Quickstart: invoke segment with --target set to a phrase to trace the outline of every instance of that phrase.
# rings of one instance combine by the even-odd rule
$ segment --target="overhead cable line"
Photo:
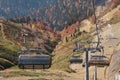
[[[97,22],[97,17],[95,11],[95,1],[93,0],[92,1],[93,8],[94,20],[95,18],[94,23],[96,27],[97,36],[98,42],[96,47],[98,47],[100,44],[100,38],[98,28],[99,30]]]

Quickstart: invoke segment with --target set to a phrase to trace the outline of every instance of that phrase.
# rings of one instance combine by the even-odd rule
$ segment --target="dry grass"
[[[92,41],[93,36],[92,38],[91,35],[88,33],[84,33],[77,38],[72,41],[70,41],[66,43],[62,43],[58,44],[56,48],[52,54],[54,55],[53,59],[52,68],[50,69],[54,69],[63,70],[70,73],[75,73],[75,71],[71,70],[69,67],[70,63],[69,62],[70,57],[73,55],[80,55],[81,56],[83,52],[84,51],[78,52],[73,52],[74,47],[75,49],[74,41]]]
[[[28,79],[31,80],[52,80],[50,79],[43,78],[40,78],[36,79]]]
[[[120,16],[118,16],[116,17],[112,19],[111,19],[110,23],[112,24],[116,24],[116,23],[120,22]]]

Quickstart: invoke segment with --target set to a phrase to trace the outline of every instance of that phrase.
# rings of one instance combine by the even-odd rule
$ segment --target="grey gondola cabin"
[[[74,56],[70,57],[70,60],[69,60],[71,64],[74,63],[82,63],[83,61],[83,59],[79,56],[72,55]]]
[[[37,55],[39,54],[35,55],[31,55],[25,54],[24,55],[20,55],[18,61],[19,68],[24,69],[46,69],[50,67],[51,65],[51,57],[48,55],[43,54]]]

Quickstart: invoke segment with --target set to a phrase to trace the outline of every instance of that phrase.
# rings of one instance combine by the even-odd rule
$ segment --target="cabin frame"
[[[89,61],[89,65],[92,66],[96,66],[100,67],[109,66],[110,62],[105,56],[98,55],[94,55],[93,57],[92,55]]]

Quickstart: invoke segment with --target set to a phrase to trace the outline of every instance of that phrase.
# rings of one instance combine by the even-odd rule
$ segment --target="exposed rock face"
[[[115,75],[119,73],[120,69],[120,50],[114,52],[112,57],[111,62],[109,69],[108,78],[112,78],[113,79]],[[119,47],[120,49],[120,46]]]

